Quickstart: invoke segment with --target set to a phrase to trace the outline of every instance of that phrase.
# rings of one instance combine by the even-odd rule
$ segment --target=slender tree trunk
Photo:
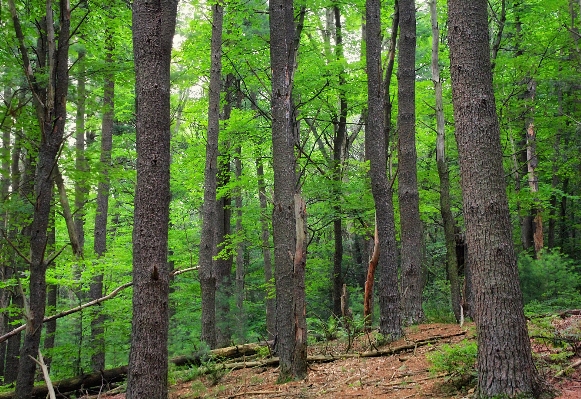
[[[448,167],[445,152],[445,123],[443,106],[442,83],[440,78],[439,61],[439,31],[436,0],[430,0],[430,7],[432,31],[432,79],[434,83],[435,91],[437,132],[436,149],[437,167],[440,180],[440,210],[444,226],[444,231],[446,246],[446,256],[447,272],[450,283],[452,309],[458,322],[461,318],[461,312],[460,308],[461,304],[460,289],[456,255],[455,222],[451,209],[450,186]]]
[[[242,239],[237,243],[236,250],[236,297],[238,342],[244,342],[246,337],[246,318],[244,306],[245,288],[245,258],[244,260],[245,246]],[[243,203],[242,198],[242,187],[239,183],[237,190],[235,199],[236,217],[236,233],[238,237],[242,237],[244,233],[242,222],[243,215],[242,210]],[[235,158],[235,174],[237,182],[241,182],[242,174],[241,146],[237,146]]]
[[[393,233],[395,229],[393,217],[392,191],[386,174],[386,160],[383,99],[381,63],[381,41],[380,0],[366,0],[366,30],[367,34],[366,45],[368,84],[368,120],[365,132],[365,148],[366,156],[370,161],[370,175],[373,195],[376,211],[380,258],[379,262],[380,278],[379,284],[381,316],[380,321],[380,332],[393,339],[399,338],[402,334],[400,308],[400,296],[398,288],[397,275],[396,244]]]
[[[341,316],[341,299],[343,283],[343,273],[342,269],[343,257],[343,234],[341,201],[342,191],[343,166],[346,150],[347,122],[347,115],[348,107],[345,89],[345,71],[341,70],[338,75],[339,93],[339,118],[335,124],[335,134],[333,144],[333,158],[332,171],[334,198],[334,205],[333,206],[336,217],[333,222],[334,240],[335,245],[334,249],[333,266],[333,313],[337,316]],[[333,11],[335,26],[335,58],[338,63],[342,63],[344,59],[342,26],[341,23],[341,10],[336,3],[333,7]]]
[[[267,201],[264,177],[264,167],[261,159],[257,159],[257,170],[259,198],[261,213],[260,217],[261,229],[261,240],[264,265],[264,273],[265,283],[267,288],[265,297],[266,309],[266,327],[269,340],[274,340],[276,335],[276,302],[274,296],[274,285],[269,236],[270,236],[268,218],[266,214],[267,210]]]
[[[57,327],[57,322],[56,319],[45,323],[45,331],[43,343],[43,355],[45,364],[50,372],[53,357],[50,352],[54,349]],[[49,284],[47,288],[47,313],[52,314],[56,312],[58,293],[58,286],[55,284]],[[53,209],[49,223],[50,227],[50,232],[48,238],[47,248],[51,252],[55,251],[56,236],[55,217],[55,212]]]
[[[106,35],[106,47],[105,64],[110,68],[105,68],[106,72],[105,76],[103,102],[103,114],[101,125],[100,164],[102,168],[97,190],[97,208],[95,216],[94,239],[93,249],[98,259],[102,258],[107,250],[107,230],[109,207],[110,175],[112,143],[114,120],[115,75],[110,71],[114,63],[113,57],[114,43],[112,34],[108,31]],[[105,319],[100,305],[92,312],[91,325],[91,343],[93,350],[91,357],[91,367],[93,371],[103,370],[105,366],[105,343],[104,336],[105,332],[103,324]],[[94,300],[103,296],[103,270],[97,265],[97,270],[91,281],[89,293],[90,299]]]
[[[63,140],[66,111],[66,100],[68,88],[68,61],[70,26],[70,3],[66,0],[59,0],[58,13],[59,36],[57,40],[54,26],[52,1],[46,1],[46,54],[42,49],[38,48],[40,65],[47,67],[43,70],[46,81],[42,87],[38,84],[28,57],[23,33],[13,0],[9,0],[9,4],[26,76],[34,91],[34,102],[41,131],[41,138],[38,149],[38,158],[36,166],[34,197],[34,208],[31,228],[29,269],[30,273],[29,288],[30,296],[28,306],[26,310],[27,326],[23,345],[20,352],[17,380],[15,394],[16,398],[21,399],[30,397],[34,382],[36,364],[34,360],[38,353],[46,302],[46,269],[52,259],[46,256],[47,233],[52,197],[52,175]],[[48,64],[45,66],[43,60]]]
[[[415,0],[399,0],[400,35],[398,53],[398,126],[399,138],[398,157],[399,161],[398,180],[398,190],[400,218],[402,312],[405,323],[414,324],[423,320],[422,297],[423,286],[422,265],[423,246],[422,239],[422,225],[419,213],[419,194],[417,182],[417,157],[415,141],[415,75],[416,29]]]
[[[169,295],[168,240],[170,192],[170,68],[172,44],[176,23],[178,0],[164,0],[153,2],[146,0],[134,0],[133,5],[133,44],[135,65],[137,170],[137,180],[134,205],[133,252],[133,307],[132,330],[126,397],[130,399],[166,399],[168,395],[168,307]]]
[[[488,31],[487,2],[483,0],[467,2],[463,0],[448,0],[450,59],[457,144],[458,144],[469,262],[471,267],[474,295],[474,312],[478,341],[478,375],[477,394],[478,398],[505,397],[537,397],[540,392],[540,380],[532,360],[530,343],[524,315],[510,221],[500,142],[500,131],[493,90]]]
[[[201,339],[212,349],[217,346],[216,323],[216,273],[213,259],[217,254],[217,202],[216,197],[218,165],[219,121],[220,115],[221,67],[221,51],[223,16],[223,7],[220,2],[212,5],[212,25],[211,63],[209,97],[208,123],[204,180],[203,220],[199,256],[199,273],[202,295],[202,326]]]
[[[216,273],[216,321],[217,347],[224,347],[230,345],[235,323],[235,316],[230,309],[230,299],[233,294],[233,281],[232,277],[233,257],[230,250],[215,261]],[[217,201],[217,240],[217,252],[222,251],[227,244],[232,233],[231,223],[232,215],[232,196],[229,189],[226,189],[224,194]],[[229,138],[221,138],[219,142],[219,149],[217,183],[218,190],[224,190],[230,183],[231,165],[231,143]],[[222,119],[227,123],[230,118],[232,109],[234,106],[236,90],[236,81],[233,74],[227,74],[225,83],[226,101],[224,105]]]

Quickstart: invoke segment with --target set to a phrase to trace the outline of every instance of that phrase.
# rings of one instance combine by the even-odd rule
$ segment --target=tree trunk
[[[343,235],[341,202],[342,192],[343,165],[346,151],[347,119],[348,106],[346,97],[345,86],[345,71],[341,70],[338,74],[339,108],[339,119],[335,121],[335,133],[333,143],[333,161],[332,168],[334,212],[336,216],[333,222],[334,240],[335,245],[334,249],[333,266],[333,313],[337,316],[341,316],[341,295],[343,284],[343,273],[342,269],[343,255]],[[333,7],[333,12],[335,24],[335,60],[340,64],[344,62],[343,39],[341,20],[341,12],[339,6],[335,4]]]
[[[70,3],[66,0],[59,0],[58,12],[59,20],[57,24],[59,29],[58,40],[55,34],[52,1],[46,1],[46,36],[45,49],[42,45],[37,50],[40,67],[44,67],[42,87],[33,71],[14,2],[10,0],[9,5],[24,67],[24,72],[34,91],[34,102],[41,131],[41,138],[38,148],[33,202],[34,206],[31,228],[29,269],[30,273],[29,289],[30,295],[27,311],[27,326],[23,344],[20,354],[16,387],[16,398],[23,399],[29,397],[34,384],[36,365],[34,360],[38,353],[46,303],[46,269],[52,259],[46,256],[47,233],[52,197],[52,173],[57,161],[57,157],[62,145],[66,115],[66,100],[68,88],[68,61],[70,26]]]
[[[298,43],[295,30],[293,1],[275,0],[269,2],[270,20],[270,55],[272,74],[272,132],[274,183],[274,206],[272,218],[275,262],[276,312],[277,353],[280,357],[279,381],[286,381],[290,379],[304,379],[307,373],[306,364],[306,343],[303,339],[304,309],[304,279],[304,259],[297,235],[303,228],[299,228],[301,221],[297,220],[295,210],[297,206],[298,193],[294,147],[298,139],[294,128],[295,118],[292,102],[292,92]]]
[[[370,175],[373,195],[376,210],[380,257],[379,261],[380,279],[379,284],[381,316],[380,321],[380,332],[395,340],[403,334],[401,327],[400,302],[400,296],[398,288],[397,275],[396,245],[394,233],[395,229],[393,215],[392,191],[387,177],[383,105],[383,100],[381,64],[381,41],[380,0],[366,0],[366,29],[367,35],[366,42],[368,85],[368,120],[365,132],[365,150],[366,156],[370,161]]]
[[[440,78],[439,61],[439,31],[436,0],[430,0],[430,8],[432,31],[432,79],[434,83],[435,91],[435,105],[437,128],[436,153],[438,174],[440,181],[440,210],[444,227],[444,233],[446,245],[446,257],[447,273],[450,284],[452,309],[457,321],[461,320],[461,304],[460,289],[456,255],[455,222],[451,209],[450,186],[448,167],[445,152],[445,123],[443,106],[442,83]]]
[[[232,278],[233,258],[230,251],[228,251],[215,260],[216,280],[216,333],[217,347],[230,346],[234,323],[234,316],[230,309],[230,299],[233,294],[233,283]],[[231,143],[229,138],[221,138],[219,142],[217,189],[224,191],[221,198],[217,199],[216,219],[217,235],[216,233],[217,252],[223,251],[232,233],[231,223],[232,215],[232,196],[229,188],[231,169]],[[232,74],[228,74],[225,83],[226,101],[224,106],[222,119],[227,123],[230,118],[235,99],[235,79]]]
[[[212,5],[212,28],[211,61],[208,120],[205,169],[204,174],[204,188],[203,221],[201,236],[199,256],[199,263],[200,267],[199,274],[202,296],[202,325],[201,340],[213,349],[217,346],[216,323],[216,273],[213,259],[217,254],[217,202],[216,197],[218,165],[218,153],[220,106],[221,80],[221,52],[223,13],[223,7],[220,2]]]
[[[127,393],[127,399],[149,398],[154,399],[165,399],[168,395],[167,381],[168,365],[168,311],[169,277],[167,256],[170,192],[170,69],[172,42],[176,24],[177,0],[164,0],[153,3],[147,0],[134,0],[133,5],[133,42],[136,78],[135,86],[137,107],[136,112],[137,180],[135,196],[133,239],[133,312],[131,346],[129,358]]]
[[[103,99],[103,113],[101,125],[100,164],[102,168],[97,190],[97,207],[95,216],[94,239],[93,249],[98,259],[104,256],[107,250],[107,229],[109,206],[110,177],[112,142],[114,122],[114,111],[115,77],[111,70],[114,62],[113,57],[114,44],[112,33],[107,29],[106,36],[106,47],[105,62],[106,68]],[[105,320],[101,306],[92,312],[91,325],[91,340],[93,351],[91,358],[91,367],[93,371],[103,370],[105,366],[105,343],[104,336],[105,332],[103,324]],[[103,270],[99,267],[91,281],[89,293],[90,299],[94,300],[103,296]]]
[[[398,158],[399,162],[398,177],[398,191],[400,218],[402,314],[404,322],[408,324],[414,324],[423,320],[422,297],[423,284],[422,267],[422,225],[419,213],[419,195],[417,181],[417,157],[415,139],[415,75],[416,29],[415,0],[399,0],[400,35],[398,53],[398,129],[399,135]]]
[[[274,340],[276,336],[276,302],[274,296],[274,286],[269,235],[270,237],[268,218],[266,214],[267,208],[267,201],[265,184],[264,179],[264,171],[263,164],[261,159],[257,159],[257,170],[259,198],[261,213],[260,217],[261,229],[261,240],[264,265],[264,276],[267,289],[265,294],[266,314],[266,324],[268,340]]]
[[[244,257],[245,247],[243,240],[239,240],[236,246],[236,286],[237,328],[238,342],[244,342],[246,337],[246,318],[244,306],[245,288],[245,261]],[[235,197],[236,219],[236,233],[239,238],[243,237],[244,231],[242,223],[243,212],[242,211],[243,202],[242,193],[242,185],[239,183]],[[242,173],[241,146],[237,146],[235,158],[235,175],[237,182],[241,183]]]
[[[530,396],[538,397],[540,389],[540,380],[532,360],[530,344],[524,315],[510,221],[500,142],[500,131],[493,90],[488,31],[487,2],[483,0],[467,2],[463,0],[448,0],[448,16],[450,56],[456,136],[458,146],[469,262],[471,267],[474,296],[474,312],[478,341],[478,375],[477,394],[479,398]]]

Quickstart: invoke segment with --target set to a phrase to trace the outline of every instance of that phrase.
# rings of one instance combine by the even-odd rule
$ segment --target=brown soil
[[[216,398],[321,398],[336,399],[359,398],[391,398],[396,399],[419,398],[469,398],[473,392],[473,386],[464,387],[460,391],[447,385],[448,377],[430,372],[430,364],[425,355],[436,350],[444,343],[456,343],[464,339],[474,339],[474,326],[469,324],[461,328],[457,325],[443,324],[425,324],[407,329],[405,338],[380,348],[374,348],[372,334],[360,336],[354,343],[349,353],[367,351],[377,349],[387,349],[439,336],[447,336],[465,331],[465,336],[458,336],[441,339],[433,344],[420,346],[405,352],[393,355],[378,357],[362,357],[346,358],[327,363],[310,364],[308,377],[306,381],[277,384],[278,369],[270,367],[250,368],[232,371],[224,375],[213,386],[210,376],[199,377],[191,381],[179,383],[170,388],[170,399]],[[576,367],[563,374],[565,377],[554,378],[555,370],[549,366],[541,368],[541,372],[559,392],[559,399],[581,399],[581,367]],[[309,347],[309,355],[333,354],[338,356],[346,351],[346,343],[341,340],[330,341]],[[548,345],[533,343],[533,348],[541,357],[546,355]],[[125,397],[120,393],[107,399],[121,399]],[[572,364],[579,360],[577,356],[567,360]],[[581,318],[577,318],[575,322],[581,331]]]

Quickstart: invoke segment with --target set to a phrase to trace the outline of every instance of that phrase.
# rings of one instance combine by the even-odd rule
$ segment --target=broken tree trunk
[[[371,324],[372,306],[373,287],[374,283],[375,271],[378,263],[379,257],[379,242],[378,233],[377,222],[375,223],[374,242],[374,246],[373,251],[369,264],[368,271],[365,284],[364,297],[364,316],[365,324],[368,329]]]

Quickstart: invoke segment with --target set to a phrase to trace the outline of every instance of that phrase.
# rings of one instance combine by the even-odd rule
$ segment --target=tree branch
[[[58,313],[54,315],[44,318],[43,323],[61,318],[70,314],[78,312],[84,309],[98,304],[105,301],[113,298],[119,294],[123,290],[133,285],[132,281],[119,286],[107,295],[71,309],[66,310]],[[11,337],[14,336],[26,328],[26,323],[1,336],[0,337],[0,343],[4,342]],[[178,270],[170,274],[174,276],[198,269],[197,265],[196,267],[187,268],[182,270]]]

